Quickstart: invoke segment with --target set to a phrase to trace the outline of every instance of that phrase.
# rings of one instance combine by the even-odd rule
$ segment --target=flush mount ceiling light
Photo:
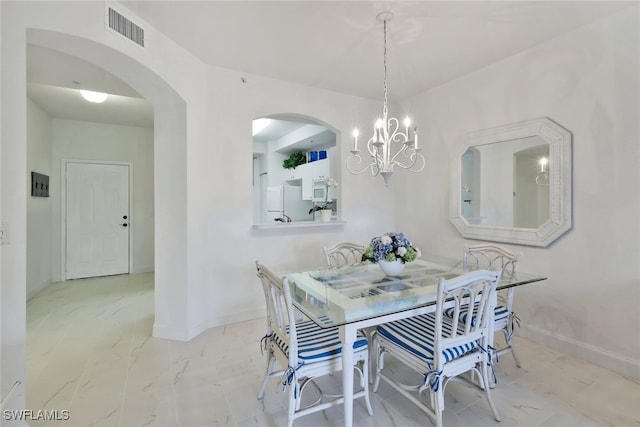
[[[373,134],[367,143],[366,147],[372,159],[368,165],[362,166],[363,161],[358,148],[358,139],[359,133],[357,128],[353,131],[354,145],[347,163],[347,170],[353,174],[360,174],[370,169],[373,176],[382,175],[386,185],[389,186],[394,167],[397,166],[413,172],[421,172],[425,166],[425,160],[418,145],[418,127],[413,127],[413,135],[410,128],[411,123],[408,117],[404,120],[405,132],[400,131],[399,120],[393,117],[388,118],[387,94],[387,63],[386,59],[387,43],[387,22],[393,18],[393,12],[383,12],[377,15],[377,19],[383,23],[384,33],[384,54],[383,58],[384,72],[384,101],[382,117],[377,119],[374,125]]]
[[[90,91],[86,90],[80,90],[80,92],[83,98],[87,101],[93,103],[102,103],[106,100],[108,96],[106,93]]]

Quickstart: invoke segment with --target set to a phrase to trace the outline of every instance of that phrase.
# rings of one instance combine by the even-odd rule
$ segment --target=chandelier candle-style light
[[[347,170],[353,174],[360,174],[370,169],[373,176],[382,175],[386,185],[389,186],[394,167],[397,166],[413,172],[421,172],[425,166],[425,160],[418,145],[418,127],[411,128],[411,123],[408,117],[404,120],[404,132],[400,127],[399,119],[392,117],[388,118],[387,77],[387,63],[386,59],[387,43],[387,22],[393,18],[393,12],[383,12],[377,15],[377,19],[383,23],[384,33],[384,101],[382,117],[377,119],[374,125],[373,134],[367,143],[366,147],[372,159],[370,164],[364,165],[358,146],[358,140],[359,132],[357,128],[353,130],[353,149],[347,163]]]

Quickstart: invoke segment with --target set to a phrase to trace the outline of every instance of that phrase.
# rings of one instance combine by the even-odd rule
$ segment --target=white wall
[[[407,187],[396,196],[398,224],[407,225],[404,231],[427,252],[460,257],[465,242],[448,219],[448,189],[450,153],[465,133],[547,115],[573,133],[573,228],[547,248],[504,245],[523,255],[522,270],[547,275],[549,280],[519,288],[516,293],[516,310],[523,323],[520,333],[556,348],[587,359],[636,378],[640,378],[640,343],[638,339],[640,288],[640,200],[638,196],[640,148],[639,116],[640,73],[638,48],[640,22],[638,3],[621,12],[409,100],[402,106],[416,116],[428,161],[426,171],[420,177],[397,174],[396,188]]]
[[[145,26],[147,46],[143,49],[104,29],[104,2],[1,2],[2,72],[1,103],[1,217],[12,222],[12,244],[2,247],[2,334],[0,338],[2,349],[2,393],[6,392],[15,378],[24,381],[25,349],[26,159],[25,144],[26,42],[57,49],[90,61],[119,77],[154,105],[155,255],[156,296],[154,334],[160,337],[190,339],[207,328],[264,314],[263,294],[255,276],[254,260],[258,259],[278,271],[315,266],[323,262],[321,246],[343,240],[365,242],[372,236],[394,229],[394,202],[391,191],[368,175],[353,176],[344,173],[338,177],[342,193],[342,215],[348,225],[288,231],[252,230],[252,120],[257,117],[281,113],[296,113],[316,118],[336,129],[339,135],[348,135],[354,123],[370,123],[379,112],[380,103],[353,97],[207,66],[136,17],[136,23]],[[8,405],[8,409],[24,407],[24,393],[22,389]],[[335,160],[344,162],[349,146],[343,146]]]
[[[30,197],[30,181],[28,181],[27,198],[27,275],[26,294],[29,299],[52,282],[52,210],[51,197]],[[27,173],[33,171],[49,176],[51,184],[51,156],[52,148],[51,119],[47,113],[31,101],[27,99]]]
[[[255,278],[254,260],[259,260],[279,271],[315,266],[323,262],[322,245],[348,239],[364,243],[373,236],[393,229],[394,211],[392,192],[384,187],[381,179],[375,180],[368,175],[355,176],[345,173],[344,161],[349,152],[348,144],[342,147],[341,138],[350,134],[354,122],[367,123],[379,113],[379,103],[331,92],[291,84],[261,77],[214,69],[206,74],[211,77],[207,85],[213,91],[204,94],[220,102],[206,102],[210,108],[195,109],[193,121],[209,121],[209,126],[198,130],[203,135],[197,135],[189,146],[189,165],[188,170],[190,199],[188,217],[190,243],[194,245],[189,254],[189,279],[204,285],[207,294],[206,309],[209,314],[209,325],[220,325],[262,315],[264,311],[264,297]],[[251,175],[252,144],[251,123],[254,118],[279,113],[294,113],[314,118],[337,130],[340,148],[332,161],[341,162],[339,178],[342,192],[342,218],[348,222],[346,226],[304,230],[252,230],[253,217]],[[241,82],[240,75],[247,76],[247,84]],[[212,177],[210,183],[201,177]],[[344,106],[338,111],[334,105]]]
[[[61,199],[62,182],[61,165],[63,159],[124,161],[132,163],[132,181],[131,238],[132,242],[131,273],[153,272],[154,240],[153,192],[153,133],[152,129],[57,119],[53,119],[31,100],[27,100],[28,114],[28,161],[27,172],[34,171],[49,175],[51,188],[50,197],[44,198],[27,196],[27,298],[31,297],[52,282],[65,280],[62,272]]]
[[[15,384],[21,384],[7,400],[3,409],[23,408],[25,396],[24,386],[25,376],[25,346],[26,324],[25,320],[26,276],[27,163],[26,142],[26,86],[23,79],[13,80],[17,75],[26,75],[26,51],[5,50],[6,46],[11,44],[11,35],[5,32],[7,17],[3,2],[1,5],[0,45],[2,49],[0,63],[2,67],[0,73],[0,112],[1,116],[0,137],[0,220],[5,226],[9,234],[10,244],[0,245],[0,324],[0,396],[4,399]],[[25,425],[21,423],[3,422],[3,426]],[[7,70],[7,64],[15,70]]]
[[[514,248],[524,253],[524,268],[549,275],[549,281],[518,290],[517,307],[529,335],[616,368],[638,367],[639,343],[628,343],[639,320],[633,301],[638,301],[638,200],[628,195],[637,194],[638,110],[637,16],[606,20],[406,102],[421,128],[421,142],[429,161],[427,170],[419,175],[398,172],[390,189],[368,175],[340,175],[344,227],[278,232],[252,230],[251,123],[254,118],[279,113],[296,113],[314,117],[336,128],[347,143],[339,149],[342,172],[348,151],[349,135],[354,123],[370,123],[379,113],[380,103],[207,66],[139,19],[150,37],[144,50],[104,29],[104,2],[1,2],[1,44],[0,218],[11,225],[12,244],[0,248],[2,395],[16,378],[24,380],[25,339],[27,162],[26,146],[26,39],[90,60],[127,82],[154,105],[156,318],[153,331],[161,336],[187,340],[206,328],[262,314],[264,302],[252,263],[256,258],[280,271],[314,266],[322,261],[321,246],[341,240],[367,241],[370,237],[393,229],[406,232],[425,252],[459,256],[464,242],[448,221],[448,194],[449,152],[459,134],[546,114],[574,132],[574,228],[549,248]],[[7,408],[24,406],[24,395],[21,390]]]
[[[480,224],[490,226],[521,227],[514,224],[514,193],[515,189],[514,174],[514,154],[522,150],[544,143],[540,138],[530,137],[515,141],[489,144],[478,146],[478,153],[480,161],[480,215],[482,219]],[[535,200],[530,203],[530,209],[535,211],[537,204]]]
[[[62,257],[61,215],[62,211],[61,194],[63,183],[62,159],[84,160],[100,160],[132,162],[132,202],[130,214],[132,253],[130,269],[132,273],[148,272],[153,271],[154,242],[153,187],[153,130],[139,127],[114,125],[70,120],[53,119],[51,138],[52,146],[51,163],[52,167],[51,188],[56,190],[51,193],[53,216],[52,274],[55,281],[65,280],[62,270]]]

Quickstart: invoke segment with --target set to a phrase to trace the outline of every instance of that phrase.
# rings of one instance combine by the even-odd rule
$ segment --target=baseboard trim
[[[196,337],[208,329],[207,321],[203,321],[198,324],[189,328],[188,331],[188,341]]]
[[[149,273],[154,272],[154,266],[152,265],[149,265],[145,266],[135,266],[137,267],[131,269],[130,274],[134,274]]]
[[[544,344],[553,349],[564,352],[571,355],[619,373],[624,376],[636,380],[640,380],[640,361],[621,355],[593,345],[578,341],[578,340],[528,325],[523,325],[518,334],[525,338]]]
[[[178,341],[188,341],[188,332],[186,329],[173,327],[159,324],[156,322],[154,322],[152,334],[154,338],[166,339]]]
[[[154,338],[166,339],[185,342],[189,341],[199,335],[207,329],[207,323],[203,321],[199,324],[188,328],[177,328],[159,324],[154,322],[152,334]]]
[[[47,281],[42,282],[36,286],[31,288],[30,290],[28,286],[27,287],[26,300],[28,301],[42,291],[48,287],[53,283],[50,279]]]

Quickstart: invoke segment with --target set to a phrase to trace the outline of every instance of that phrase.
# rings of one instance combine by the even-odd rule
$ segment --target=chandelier
[[[423,170],[425,166],[425,160],[418,145],[418,127],[411,128],[411,123],[408,117],[404,120],[404,132],[400,128],[400,121],[394,117],[388,117],[387,78],[387,22],[393,18],[393,12],[383,12],[377,15],[377,19],[383,23],[384,33],[384,54],[383,58],[384,72],[384,100],[382,117],[377,119],[374,125],[373,134],[365,146],[371,158],[369,165],[365,163],[358,148],[358,140],[359,132],[357,128],[353,130],[353,147],[351,155],[347,161],[347,170],[353,174],[360,174],[370,169],[373,176],[382,175],[386,185],[389,186],[394,167],[400,167],[416,173]]]

